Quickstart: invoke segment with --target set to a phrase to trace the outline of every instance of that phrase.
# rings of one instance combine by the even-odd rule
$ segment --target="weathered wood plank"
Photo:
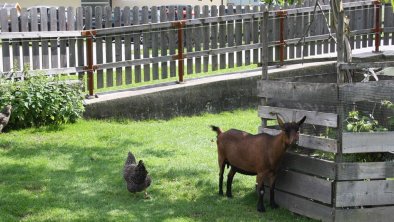
[[[75,45],[76,47],[76,42],[75,38],[70,38],[68,41],[69,46],[68,49],[68,62],[69,67],[75,67],[76,65],[76,50]],[[73,7],[68,7],[67,10],[67,32],[75,32],[75,11]],[[79,34],[81,34],[80,31]]]
[[[336,179],[336,165],[334,162],[321,159],[315,158],[308,156],[302,154],[294,153],[288,151],[284,156],[282,163],[281,168],[294,170],[298,172],[302,172],[311,175],[317,176],[323,178]]]
[[[298,145],[302,147],[323,151],[336,153],[338,148],[337,147],[337,140],[313,136],[302,134],[300,134],[299,139]],[[267,128],[262,128],[258,131],[261,132],[267,133],[271,135],[276,135],[280,133],[281,131],[279,130]]]
[[[210,34],[210,26],[209,24],[205,24],[204,26],[203,24],[203,49],[205,50],[209,50]],[[209,60],[209,56],[204,56],[203,59],[203,72],[208,72]],[[203,18],[207,18],[209,15],[209,7],[205,5],[204,7],[203,5]]]
[[[356,8],[357,12],[355,14],[355,19],[354,17],[355,23],[355,30],[359,30],[363,28],[363,20],[364,14],[363,16],[364,11],[362,7],[358,7]],[[355,48],[361,48],[361,40],[362,36],[361,35],[357,35],[355,39],[356,43]]]
[[[298,195],[310,199],[316,200],[327,204],[331,204],[332,192],[332,182],[328,180],[292,171],[280,171],[277,176],[275,188],[279,190]]]
[[[247,45],[251,43],[251,22],[249,19],[245,19],[243,22],[244,26],[243,27],[243,40],[245,45]],[[250,50],[246,50],[244,51],[245,57],[245,66],[250,65],[251,61],[251,55]],[[244,9],[245,11],[245,13],[251,13],[250,6],[248,5],[246,5]]]
[[[62,68],[67,67],[67,40],[65,39],[60,39],[60,67]],[[58,10],[59,29],[59,31],[65,31],[67,30],[66,23],[66,14],[65,7],[59,7]],[[86,19],[90,18],[89,17],[89,14],[87,14]]]
[[[235,42],[237,46],[242,45],[242,20],[236,20],[235,23]],[[236,53],[236,63],[237,67],[238,67],[242,66],[243,62],[243,53],[244,52],[240,51]],[[237,14],[241,14],[242,13],[242,9],[241,5],[237,5],[236,8],[236,12]]]
[[[81,38],[80,37],[77,41],[77,62],[78,66],[84,66],[85,64],[85,58],[84,53],[85,49],[84,44],[84,40]],[[82,7],[78,7],[76,10],[76,30],[83,30],[83,14],[84,10]],[[79,72],[78,75],[78,79],[81,80],[84,78],[85,73],[83,72]]]
[[[269,119],[276,119],[276,113],[280,114],[281,118],[285,118],[285,121],[297,121],[305,116],[307,117],[304,123],[323,126],[332,127],[337,127],[337,114],[312,111],[301,110],[267,106],[259,106],[258,111],[259,117]]]
[[[133,36],[134,50],[134,55],[133,59],[140,59],[141,57],[141,43],[140,41],[141,37],[141,33],[139,32],[134,32]],[[133,9],[133,26],[139,25],[140,21],[139,20],[139,8],[136,6],[134,6]],[[134,68],[135,72],[135,83],[137,83],[141,82],[142,78],[141,77],[141,67],[140,65],[136,65]]]
[[[163,30],[160,34],[160,42],[161,52],[161,56],[167,56],[168,51],[169,39],[169,34],[167,30]],[[161,79],[165,79],[168,78],[168,63],[166,62],[161,62]],[[167,9],[164,7],[160,7],[160,22],[166,22],[167,20]]]
[[[2,59],[3,67],[2,71],[5,72],[7,72],[11,70],[11,65],[10,50],[9,46],[10,44],[8,39],[2,39]],[[1,31],[2,33],[6,33],[9,32],[8,15],[7,9],[3,8],[4,9],[0,9],[0,13]]]
[[[226,29],[226,22],[221,22],[219,25],[219,47],[221,48],[225,48],[226,46],[226,40],[227,36]],[[219,68],[221,69],[225,69],[226,67],[226,54],[220,54],[220,64]],[[220,5],[219,8],[219,16],[224,16],[225,14],[225,7],[224,5]]]
[[[131,42],[132,36],[130,33],[126,33],[124,37],[124,56],[125,60],[131,60],[132,58]],[[126,6],[123,10],[122,18],[124,23],[124,26],[130,26],[131,24],[131,14],[130,7],[128,6]],[[125,84],[132,84],[132,67],[130,66],[126,66],[125,69]]]
[[[21,42],[16,40],[17,41],[13,40],[12,43],[12,54],[13,58],[12,59],[13,65],[13,69],[17,71],[22,70],[23,70],[23,67],[21,67],[20,50],[20,46]],[[11,32],[19,32],[19,21],[17,12],[16,8],[12,8],[10,12],[11,22]]]
[[[57,68],[59,67],[58,52],[58,42],[56,38],[50,40],[51,56],[51,68]],[[49,9],[49,13],[50,31],[57,31],[58,27],[57,10],[54,6]]]
[[[315,202],[302,198],[283,192],[279,191],[275,191],[275,200],[278,205],[298,214],[304,215],[311,218],[319,220],[328,221],[332,221],[333,219],[332,211],[332,207],[331,207]]]
[[[371,62],[353,63],[345,63],[339,64],[339,68],[342,69],[355,69],[372,68],[383,68],[387,67],[394,66],[394,61],[386,61],[384,62]]]
[[[186,27],[185,31],[186,41],[186,46],[187,52],[193,52],[193,46],[192,37],[194,34],[194,28],[190,27]],[[191,74],[193,73],[193,69],[194,63],[193,58],[189,58],[188,60],[187,58],[187,74]],[[188,5],[186,9],[186,19],[192,19],[192,6]]]
[[[152,57],[158,57],[159,53],[159,34],[156,30],[152,32]],[[159,79],[159,65],[158,63],[154,63],[153,65],[152,63],[152,79],[155,80]],[[156,6],[153,6],[151,9],[151,21],[152,23],[156,23],[159,21],[158,14],[157,15],[158,10]]]
[[[177,34],[176,36],[177,31],[171,31],[170,29],[169,34],[169,54],[171,55],[175,55],[177,44],[176,45]],[[175,19],[175,8],[174,6],[170,6],[169,8],[168,15],[168,21],[174,21]],[[170,77],[175,77],[176,75],[176,61],[171,61],[170,64]]]
[[[213,49],[217,49],[218,47],[218,23],[212,23],[211,26],[211,48]],[[217,55],[213,55],[211,58],[212,71],[214,71],[218,70],[218,57]],[[218,9],[216,5],[213,5],[211,8],[211,17],[217,17],[218,15]]]
[[[27,41],[22,41],[22,46],[23,64],[23,69],[27,68],[29,69],[31,68],[30,59],[30,51],[29,42]],[[29,19],[27,10],[24,7],[21,11],[20,19],[21,29],[22,32],[26,32],[29,31]]]
[[[311,102],[319,104],[323,103],[332,104],[337,104],[338,92],[338,88],[337,84],[333,83],[315,83],[293,82],[287,82],[268,80],[262,81],[258,81],[258,96],[261,97],[271,98],[284,100],[306,102]]]
[[[343,153],[357,153],[380,152],[385,152],[394,151],[394,145],[393,140],[394,136],[394,132],[375,132],[367,133],[361,132],[359,133],[343,133]]]
[[[379,205],[390,205],[394,204],[394,180],[373,180],[369,181],[365,180],[366,181],[350,181],[336,182],[336,199],[335,206],[338,207],[368,206]]]
[[[297,25],[296,20],[296,15],[288,15],[287,18],[287,26],[284,28],[287,30],[286,39],[293,39],[295,38],[296,26]],[[289,53],[289,59],[291,59],[295,58],[295,50],[294,45],[287,45],[287,46]]]
[[[356,180],[373,179],[377,179],[394,178],[394,162],[367,162],[363,163],[337,163],[337,180]]]
[[[143,44],[143,56],[144,58],[148,58],[150,57],[149,52],[149,50],[151,46],[150,42],[151,40],[151,34],[148,32],[144,32],[143,35],[144,39]],[[150,81],[151,80],[150,65],[151,64],[145,64],[144,67],[144,82]],[[148,8],[149,7],[145,6],[143,7],[142,8],[142,19],[141,24],[146,24],[149,22],[148,19]]]
[[[256,18],[254,20],[253,18],[252,29],[252,40],[254,44],[259,43],[259,32],[260,34],[259,25],[259,20],[260,19]],[[254,49],[253,52],[253,64],[258,64],[259,62],[259,54],[258,56],[259,49]],[[253,12],[256,13],[260,12],[259,11],[259,7],[258,6],[254,6],[253,8]]]
[[[295,32],[295,36],[298,40],[299,39],[303,36],[304,25],[303,20],[304,19],[303,14],[296,14],[296,19],[295,17],[296,23],[295,28],[296,28]],[[297,58],[301,58],[302,56],[302,46],[301,42],[295,45],[296,49],[295,57]]]
[[[116,35],[115,38],[115,61],[122,61],[122,37],[121,35]],[[120,7],[115,7],[114,10],[113,14],[114,18],[114,27],[120,27],[121,25],[121,11]],[[122,74],[123,69],[122,67],[118,67],[117,69],[116,67],[116,80],[115,82],[116,86],[119,86],[123,84],[123,77],[122,79],[123,72]]]
[[[381,81],[361,83],[345,84],[339,87],[339,96],[347,103],[362,101],[379,102],[385,100],[394,101],[394,81],[390,80],[381,80]]]
[[[40,63],[40,55],[39,42],[37,41],[32,41],[32,66],[33,70],[40,69],[41,64]],[[33,7],[30,11],[31,23],[31,31],[36,32],[34,31],[38,31],[38,15],[37,8]],[[4,46],[4,41],[3,43],[3,48]]]
[[[193,40],[195,44],[195,50],[196,52],[201,51],[201,43],[203,38],[201,25],[196,25],[195,28],[193,38]],[[199,56],[195,58],[195,73],[201,73],[201,57]],[[194,15],[196,19],[200,18],[201,15],[200,6],[196,5],[194,8]]]
[[[97,36],[96,39],[96,64],[103,64],[104,60],[103,59],[103,40],[104,40],[101,36]],[[95,15],[96,29],[102,28],[103,26],[103,22],[102,24],[103,18],[103,10],[101,6],[96,6],[95,11]],[[97,75],[97,88],[99,89],[104,87],[104,74],[103,70],[98,70],[96,71]]]
[[[310,28],[307,32],[307,27],[309,26],[310,22],[310,14],[309,12],[305,12],[302,14],[303,20],[302,18],[303,26],[303,33],[302,35],[307,37],[311,35],[311,31]],[[309,56],[309,52],[311,45],[309,42],[303,44],[302,56],[305,57]],[[305,1],[304,3],[306,3]]]
[[[390,216],[394,210],[394,206],[384,206],[382,207],[365,208],[355,209],[336,209],[335,212],[335,221],[341,222],[345,222],[350,220],[360,222],[369,222],[373,221],[386,222],[390,222],[392,221],[392,217]]]
[[[229,47],[233,47],[234,45],[234,21],[229,21],[227,27],[227,46]],[[229,53],[228,54],[228,68],[233,68],[234,66],[234,54],[235,53],[231,52]],[[234,13],[234,9],[232,5],[230,5],[228,6],[227,15],[233,15]]]

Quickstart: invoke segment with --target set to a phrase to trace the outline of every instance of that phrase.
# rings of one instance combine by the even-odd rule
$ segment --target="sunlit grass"
[[[268,206],[266,214],[261,214],[256,211],[257,198],[254,190],[255,178],[237,174],[234,179],[233,190],[233,199],[218,196],[218,172],[215,135],[209,128],[209,124],[215,124],[226,130],[233,127],[255,133],[260,122],[255,110],[248,110],[221,113],[216,115],[208,114],[192,117],[180,117],[167,121],[160,120],[140,121],[104,121],[82,120],[77,123],[57,128],[44,128],[13,131],[0,135],[0,221],[175,221],[309,221],[305,218],[295,215],[284,209],[271,210]],[[129,150],[133,152],[138,159],[143,159],[154,181],[148,191],[152,199],[144,199],[142,193],[132,195],[127,191],[122,176],[123,163]]]

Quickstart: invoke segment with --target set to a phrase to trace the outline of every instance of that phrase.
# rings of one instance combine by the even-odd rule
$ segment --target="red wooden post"
[[[183,77],[184,75],[184,63],[183,58],[184,60],[183,53],[183,28],[185,24],[185,21],[178,21],[173,23],[173,26],[178,28],[178,54],[176,57],[176,58],[178,61],[178,75],[179,79],[178,83],[183,83],[184,81]]]
[[[379,52],[380,43],[381,27],[380,20],[381,6],[381,2],[378,0],[376,1],[374,1],[375,9],[375,25],[374,29],[375,33],[375,51],[373,52]]]
[[[93,57],[93,38],[96,34],[96,32],[91,30],[88,30],[88,31],[81,32],[83,36],[87,37],[86,47],[87,53],[86,51],[87,59],[87,65],[85,68],[87,72],[87,86],[89,93],[87,96],[87,98],[93,98],[98,97],[94,95],[94,81],[93,76],[94,72]]]
[[[280,26],[279,39],[280,49],[279,53],[280,57],[280,66],[283,66],[284,64],[285,43],[284,38],[284,21],[286,14],[287,16],[287,11],[278,11],[276,15],[280,17]]]

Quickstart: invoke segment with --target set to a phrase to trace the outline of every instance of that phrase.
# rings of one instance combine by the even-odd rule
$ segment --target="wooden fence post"
[[[380,37],[382,29],[381,28],[380,20],[381,16],[380,17],[381,11],[381,2],[378,0],[379,1],[374,1],[375,11],[375,23],[374,27],[375,37],[375,51],[373,52],[377,53],[379,52],[380,42]]]
[[[94,83],[93,76],[94,72],[93,57],[93,38],[96,34],[95,31],[91,30],[86,31],[82,32],[82,35],[86,37],[86,49],[87,61],[87,65],[85,68],[85,69],[87,72],[87,82],[88,86],[87,86],[89,94],[85,97],[88,99],[97,98],[97,95],[94,95]]]

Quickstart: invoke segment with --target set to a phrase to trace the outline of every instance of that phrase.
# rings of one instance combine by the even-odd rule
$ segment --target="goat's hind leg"
[[[219,195],[223,195],[223,177],[225,166],[225,162],[223,161],[220,162],[219,160],[220,173],[219,171]]]
[[[275,202],[274,194],[275,186],[276,179],[276,175],[269,177],[270,183],[270,205],[272,209],[274,209],[278,208],[278,206]]]
[[[228,172],[227,185],[226,196],[230,198],[232,198],[232,184],[234,176],[236,172],[232,166],[229,173]]]
[[[263,201],[265,191],[264,184],[264,180],[263,182],[264,176],[263,174],[258,174],[256,178],[257,185],[258,199],[257,207],[257,211],[261,212],[265,212],[265,209]]]

